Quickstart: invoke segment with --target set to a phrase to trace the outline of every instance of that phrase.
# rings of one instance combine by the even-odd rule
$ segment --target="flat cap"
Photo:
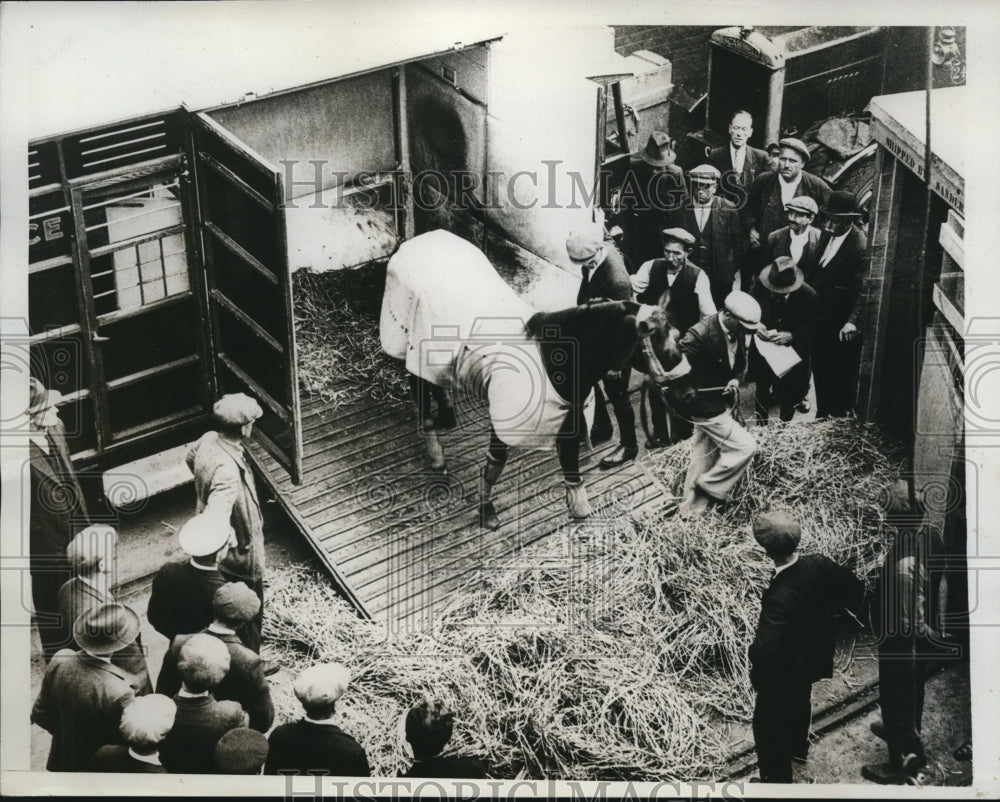
[[[604,244],[603,228],[596,224],[586,226],[577,228],[570,232],[566,241],[566,247],[567,253],[572,261],[583,262],[593,257]]]
[[[350,673],[345,665],[338,663],[328,663],[315,665],[303,671],[296,679],[293,685],[293,689],[296,696],[304,706],[322,706],[332,704],[342,697],[350,680]]]
[[[749,294],[741,291],[734,291],[727,296],[724,303],[724,310],[734,317],[748,330],[756,331],[761,321],[761,311],[759,303]]]
[[[256,420],[263,415],[263,411],[257,401],[244,393],[226,394],[213,405],[213,416],[218,423],[225,425],[241,426]]]
[[[798,546],[801,538],[801,529],[799,524],[789,513],[782,511],[774,511],[760,514],[753,523],[753,530],[755,539],[769,554],[779,556],[790,556]]]
[[[76,534],[67,547],[67,556],[75,571],[80,572],[87,572],[98,564],[102,559],[109,560],[115,556],[118,539],[116,530],[108,525],[92,525],[83,529]]]
[[[796,196],[788,203],[784,206],[786,211],[794,210],[813,214],[815,216],[819,211],[818,205],[814,199],[808,196]]]
[[[800,139],[792,137],[786,137],[779,140],[779,147],[785,148],[789,148],[796,152],[800,155],[804,162],[808,162],[811,156],[808,146]]]
[[[664,243],[668,241],[677,241],[688,246],[694,245],[696,240],[692,234],[682,228],[671,228],[661,231],[661,238]]]
[[[721,176],[720,171],[712,165],[708,164],[702,164],[690,170],[688,173],[689,178],[694,180],[713,181],[718,181]]]
[[[57,404],[62,399],[62,394],[57,390],[47,388],[40,381],[34,377],[29,377],[29,414],[34,414]]]
[[[122,711],[119,729],[125,742],[131,746],[150,747],[159,744],[170,731],[174,724],[176,713],[176,705],[172,698],[161,694],[148,694],[137,698]]]
[[[267,738],[260,732],[247,728],[238,728],[227,731],[217,742],[214,749],[214,756],[216,767],[222,774],[233,774],[252,775],[259,774],[267,757],[269,749]]]
[[[214,635],[202,632],[191,635],[181,646],[178,655],[178,671],[185,683],[190,678],[209,688],[220,682],[230,668],[231,656],[226,644]]]
[[[218,588],[213,597],[212,605],[213,613],[218,617],[229,622],[243,622],[251,620],[259,611],[261,606],[260,600],[256,593],[243,582],[230,582]]]
[[[202,513],[194,516],[184,523],[178,533],[178,541],[180,546],[187,554],[197,557],[206,556],[214,553],[223,547],[235,533],[228,521],[206,513]]]

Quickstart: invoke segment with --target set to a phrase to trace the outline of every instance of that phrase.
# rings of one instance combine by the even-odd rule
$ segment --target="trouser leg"
[[[790,686],[791,724],[789,731],[789,750],[792,757],[803,759],[807,757],[810,745],[809,736],[812,715],[811,700],[811,683],[798,682]]]
[[[600,383],[594,385],[593,389],[594,397],[594,417],[592,430],[595,432],[606,432],[610,434],[612,427],[604,393],[601,388]]]
[[[770,688],[757,692],[752,725],[760,775],[762,782],[781,783],[792,783],[791,755],[788,734],[791,723],[790,706],[784,689]]]
[[[727,413],[705,421],[699,421],[695,429],[700,429],[709,446],[717,456],[696,480],[697,486],[708,496],[721,501],[728,501],[734,488],[745,472],[757,448],[756,440]]]
[[[916,755],[915,768],[924,765],[926,758],[919,730],[919,720],[917,716],[918,698],[922,703],[923,679],[918,677],[917,662],[911,652],[912,645],[904,643],[887,643],[880,648],[879,659],[879,697],[890,763],[901,769],[904,756],[911,754]]]
[[[637,448],[635,417],[629,394],[630,369],[626,369],[620,379],[603,379],[604,390],[612,406],[619,429],[619,436],[621,445],[629,450]]]
[[[579,465],[579,432],[584,431],[586,425],[582,407],[574,407],[567,415],[556,438],[556,444],[557,454],[564,478],[568,483],[577,484],[582,480]]]

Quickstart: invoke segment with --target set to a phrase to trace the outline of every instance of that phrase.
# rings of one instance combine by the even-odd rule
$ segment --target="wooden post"
[[[399,184],[404,206],[404,222],[403,239],[411,239],[415,234],[414,208],[412,188],[407,107],[406,65],[400,65],[394,72],[397,129],[396,134],[400,180]]]

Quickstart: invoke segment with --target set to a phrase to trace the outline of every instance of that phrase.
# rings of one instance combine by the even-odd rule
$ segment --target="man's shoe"
[[[627,448],[620,446],[608,456],[601,460],[599,467],[604,470],[614,468],[635,460],[638,454],[638,448]]]
[[[480,525],[492,531],[499,529],[500,525],[500,521],[493,502],[485,502],[480,504],[479,509]]]
[[[808,413],[811,409],[811,405],[807,399],[802,399],[796,406],[797,410],[802,413]]]
[[[875,721],[870,724],[870,731],[881,740],[886,741],[887,739],[884,725],[882,721]]]
[[[880,764],[870,764],[862,766],[861,771],[862,776],[866,779],[877,784],[894,785],[905,785],[908,781],[908,777],[902,770],[891,763],[887,762]]]
[[[591,445],[595,447],[608,441],[612,438],[613,430],[609,427],[595,427],[590,431],[590,437]]]

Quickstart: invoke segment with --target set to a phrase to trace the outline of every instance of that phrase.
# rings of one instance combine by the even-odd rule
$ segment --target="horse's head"
[[[678,330],[671,325],[664,310],[657,306],[641,306],[636,316],[636,320],[640,359],[643,364],[644,371],[650,379],[658,385],[669,384],[687,373],[687,364],[679,345],[680,334]]]

